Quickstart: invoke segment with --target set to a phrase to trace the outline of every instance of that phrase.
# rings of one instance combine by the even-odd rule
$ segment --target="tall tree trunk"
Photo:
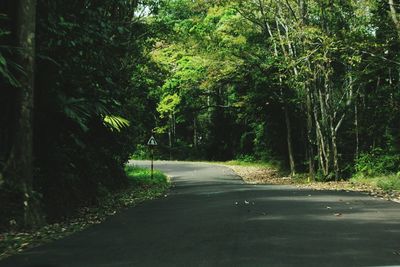
[[[198,138],[197,127],[197,119],[195,116],[193,119],[193,144],[195,149],[197,150],[198,142],[197,143]]]
[[[295,163],[293,153],[292,145],[291,128],[291,124],[286,101],[286,97],[285,96],[282,87],[280,90],[281,99],[282,99],[285,118],[285,121],[287,133],[287,141],[289,161],[290,168],[291,172],[291,176],[295,176]],[[280,47],[281,45],[282,52],[287,61],[290,62],[290,56],[293,56],[293,50],[291,50],[290,42],[287,34],[286,38],[287,36],[288,47],[288,51],[286,50],[285,43],[281,34],[281,32],[279,29],[279,22],[277,17],[276,16],[275,21],[278,31],[278,36]],[[293,75],[297,76],[297,71],[295,67],[293,69]],[[281,86],[285,85],[284,84],[281,76],[279,79]],[[276,49],[275,52],[275,56],[278,57],[278,53]],[[274,44],[275,43],[275,39],[273,39]],[[272,33],[269,34],[272,36]]]
[[[17,39],[19,50],[17,61],[22,68],[24,73],[19,76],[20,88],[16,88],[18,89],[17,102],[15,136],[10,155],[5,168],[7,183],[11,185],[14,189],[20,191],[23,195],[24,217],[24,226],[30,228],[34,228],[40,225],[43,221],[40,213],[39,205],[39,201],[35,195],[33,189],[34,162],[33,147],[33,121],[35,70],[35,42],[36,20],[36,0],[19,0],[18,4],[17,35]]]
[[[335,177],[335,181],[338,181],[339,177],[340,170],[339,165],[339,158],[337,146],[337,134],[333,126],[332,121],[331,124],[331,138],[333,153],[333,161]]]
[[[173,131],[172,129],[173,139],[172,137],[173,143],[176,143],[176,117],[174,113],[172,115],[172,124],[173,128],[172,126]]]
[[[314,98],[319,100],[315,100],[314,107],[313,109],[314,113],[315,132],[317,140],[318,158],[319,166],[322,171],[324,176],[326,176],[329,174],[330,158],[330,151],[328,139],[326,132],[327,132],[326,125],[326,115],[324,106],[324,100],[322,99],[323,95],[320,90],[316,90]]]
[[[394,0],[388,0],[388,2],[390,10],[390,14],[393,22],[397,31],[399,39],[400,39],[400,23],[397,12],[396,7],[396,3],[395,5]]]
[[[173,132],[172,134],[173,129],[172,114],[170,114],[169,119],[168,135],[169,149],[169,159],[172,160],[172,144]]]
[[[288,111],[287,105],[285,104],[284,103],[284,108],[285,120],[287,131],[287,142],[289,159],[289,163],[291,172],[291,176],[294,176],[296,172],[295,169],[295,163],[293,153],[292,145],[291,128],[291,123]]]
[[[354,106],[354,115],[355,113],[354,121],[355,131],[356,147],[355,151],[356,159],[358,159],[359,155],[359,129],[358,124],[359,126],[358,119],[358,105],[357,101],[355,101]]]
[[[309,88],[307,86],[306,93],[307,93],[306,100],[307,123],[307,135],[308,153],[309,177],[308,182],[315,179],[315,167],[313,141],[312,133],[313,125],[313,121],[311,93]]]
[[[313,133],[313,117],[312,98],[311,85],[306,82],[305,84],[306,100],[305,98],[306,104],[306,122],[307,140],[306,144],[307,149],[306,154],[307,154],[308,166],[309,171],[308,182],[311,182],[311,180],[315,180],[315,167]],[[300,20],[300,27],[302,28],[308,26],[308,9],[307,0],[298,0],[298,4]],[[307,65],[310,70],[311,68],[311,64],[307,58]],[[302,49],[305,47],[301,47]]]
[[[299,11],[300,17],[302,24],[307,24],[307,1],[305,0],[298,0]]]

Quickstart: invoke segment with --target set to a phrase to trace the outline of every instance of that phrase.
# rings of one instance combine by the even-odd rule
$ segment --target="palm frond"
[[[111,115],[105,115],[103,119],[103,124],[112,131],[116,131],[119,132],[124,128],[126,128],[130,126],[130,122],[126,119],[119,116]]]

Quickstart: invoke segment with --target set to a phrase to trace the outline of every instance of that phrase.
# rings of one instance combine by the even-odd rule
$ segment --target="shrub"
[[[400,190],[400,176],[396,175],[392,175],[387,177],[386,177],[383,179],[379,179],[377,183],[378,187],[382,188],[384,190]]]
[[[131,159],[141,160],[150,159],[151,157],[150,151],[147,145],[139,144],[135,146],[137,147],[136,148],[135,151],[131,157]]]
[[[251,155],[240,155],[239,156],[238,155],[236,159],[237,161],[248,162],[255,162],[256,160],[255,156]]]
[[[361,176],[368,177],[387,174],[392,174],[397,173],[400,169],[400,155],[394,154],[391,152],[387,152],[379,148],[376,148],[369,152],[361,154],[359,158],[356,161],[355,167],[357,176]]]

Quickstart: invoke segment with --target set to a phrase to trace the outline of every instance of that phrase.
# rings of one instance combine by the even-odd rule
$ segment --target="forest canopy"
[[[397,174],[400,170],[400,92],[399,88],[400,70],[400,3],[394,0],[169,0],[70,0],[7,0],[0,3],[0,201],[0,228],[7,228],[11,219],[27,226],[42,224],[43,219],[55,221],[68,216],[81,206],[96,202],[101,195],[124,188],[127,182],[123,167],[130,157],[147,158],[149,154],[146,142],[153,133],[159,144],[156,157],[160,159],[203,160],[222,161],[234,159],[253,161],[274,162],[293,176],[303,172],[312,180],[325,181],[347,179],[356,175],[367,176]]]
[[[254,1],[167,1],[157,15],[150,19],[167,25],[170,33],[166,38],[159,40],[152,52],[152,58],[167,74],[163,85],[157,91],[161,99],[158,105],[162,126],[158,128],[160,133],[167,132],[171,149],[180,153],[191,147],[182,157],[192,156],[194,151],[206,159],[219,160],[238,158],[261,160],[276,160],[289,168],[292,174],[307,171],[312,178],[327,180],[346,178],[358,171],[371,173],[375,161],[381,161],[384,166],[380,171],[396,172],[398,167],[399,129],[399,34],[398,5],[392,1],[309,1],[305,0],[287,1],[258,0]],[[166,106],[164,102],[173,97],[179,99],[179,104]],[[362,161],[371,161],[368,168]]]

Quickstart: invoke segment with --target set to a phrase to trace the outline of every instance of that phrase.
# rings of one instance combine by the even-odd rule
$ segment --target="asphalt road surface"
[[[144,203],[124,211],[108,219],[103,223],[58,241],[28,251],[0,262],[0,267],[93,267],[178,266],[370,266],[400,266],[400,204],[373,198],[361,193],[302,190],[290,186],[246,185],[232,171],[225,167],[203,163],[157,162],[155,167],[163,171],[173,178],[174,187],[166,197]],[[148,166],[148,162],[133,162],[142,166]]]

